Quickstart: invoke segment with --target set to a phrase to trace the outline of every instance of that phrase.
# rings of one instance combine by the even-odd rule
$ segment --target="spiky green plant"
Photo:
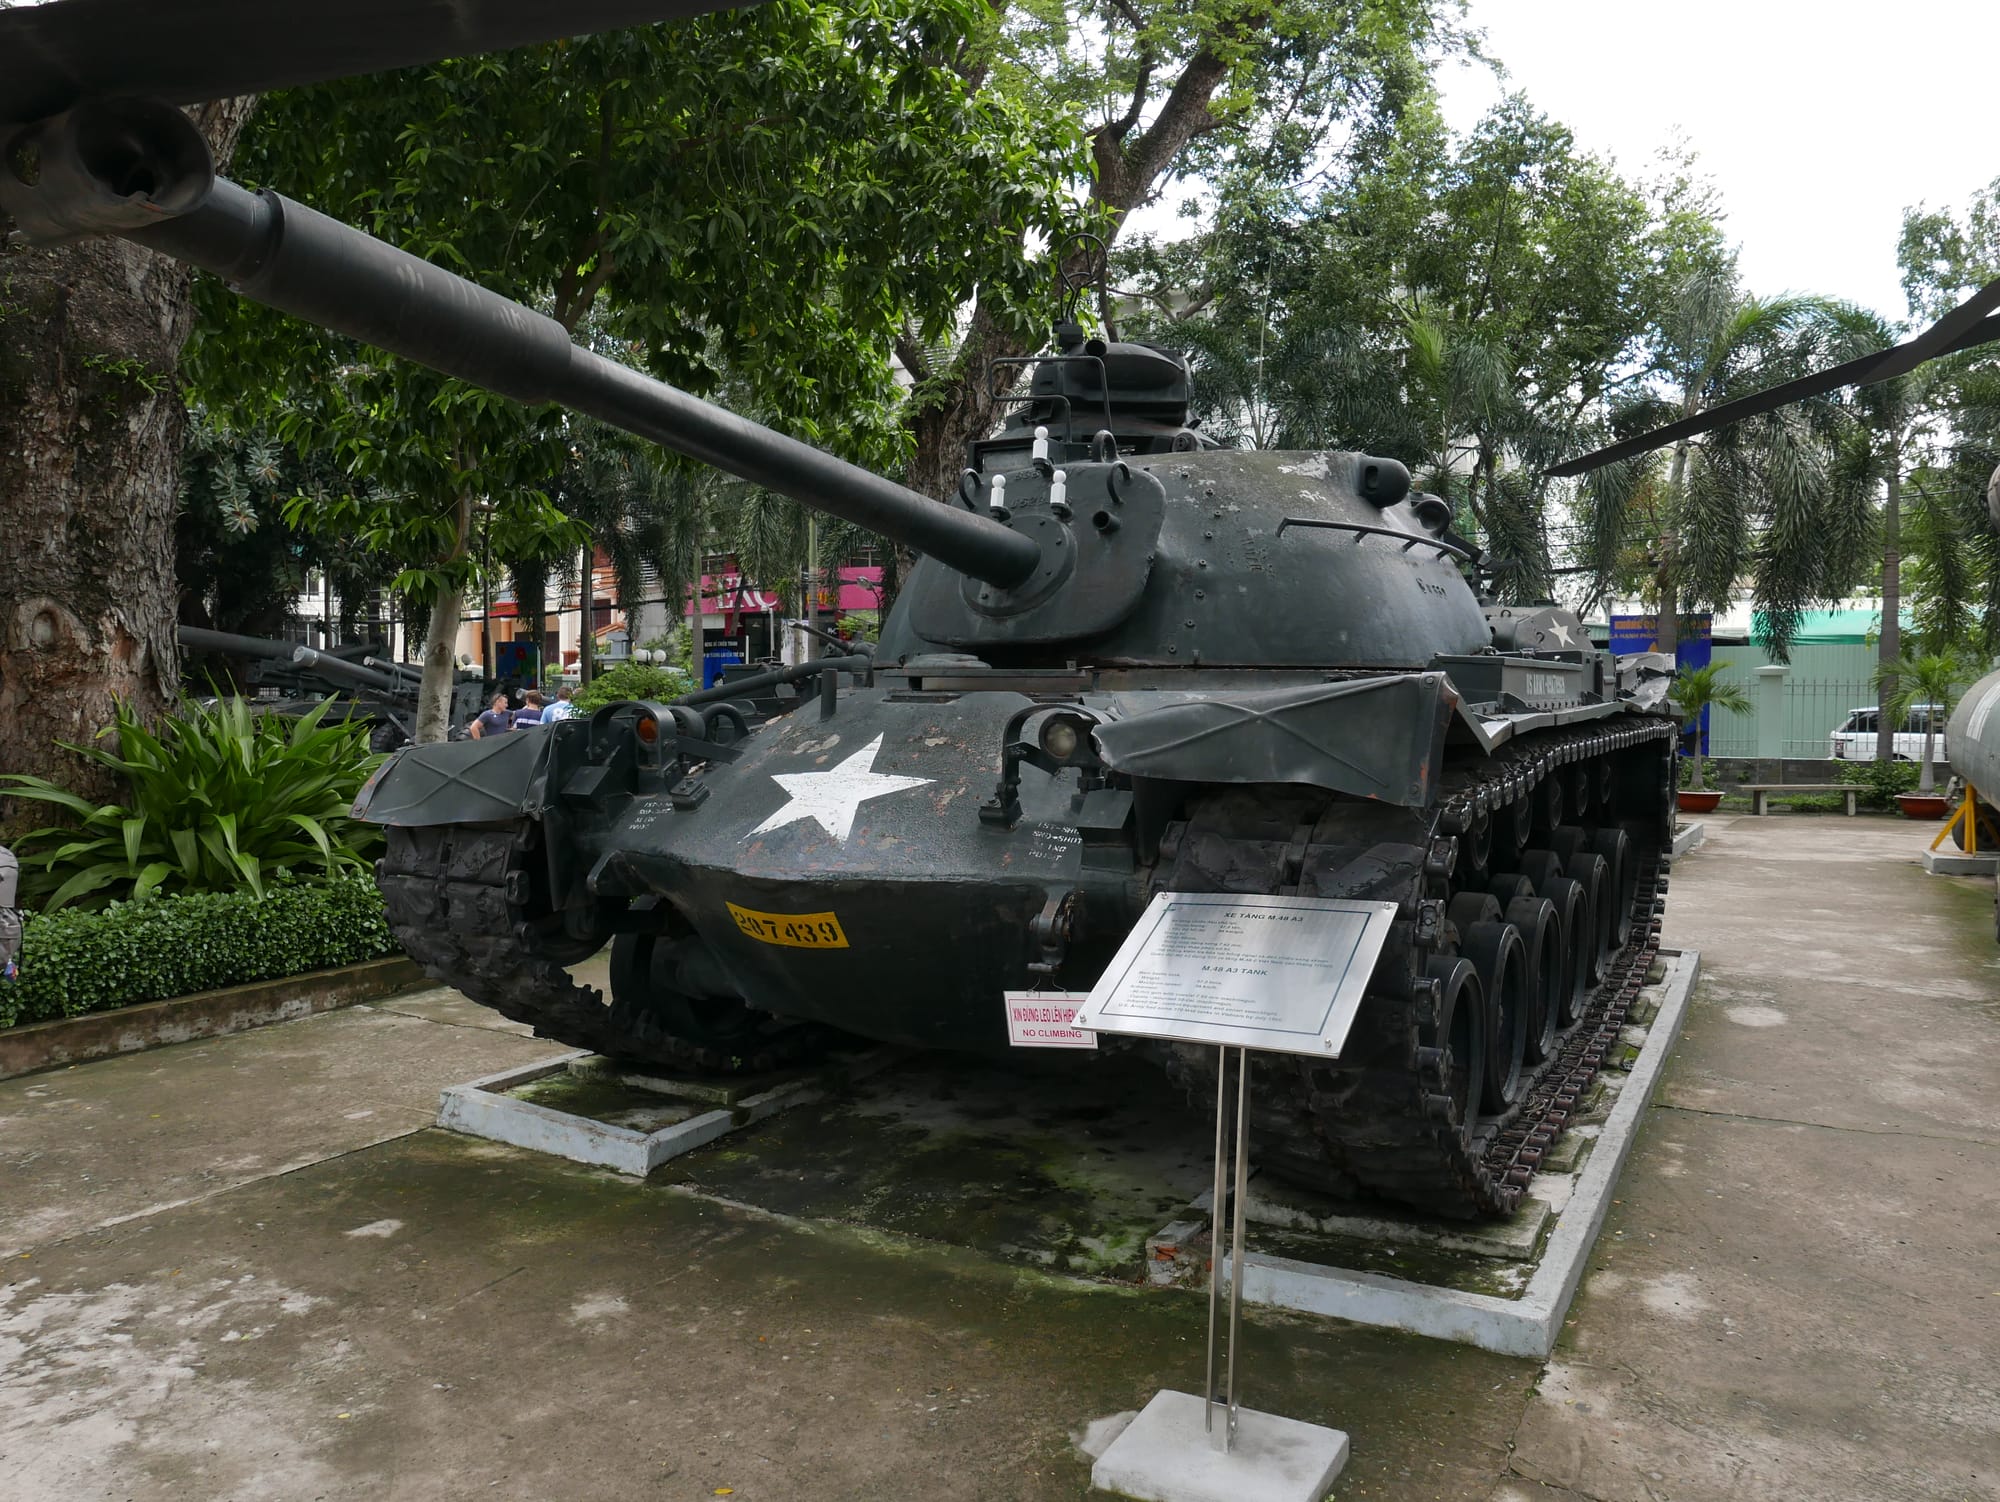
[[[1926,713],[1917,790],[1926,794],[1934,789],[1933,748],[1936,729],[1949,714],[1960,685],[1970,676],[1962,659],[1952,651],[1907,654],[1877,668],[1874,678],[1878,687],[1886,681],[1895,684],[1886,707],[1893,723],[1900,726],[1918,706],[1936,706]]]
[[[1683,668],[1675,676],[1671,697],[1680,710],[1684,729],[1698,724],[1703,710],[1712,707],[1736,714],[1750,714],[1753,710],[1752,700],[1741,684],[1720,678],[1721,671],[1731,666],[1726,660],[1695,668]],[[1689,787],[1695,792],[1704,791],[1703,760],[1698,756],[1691,759],[1692,773]]]
[[[365,722],[323,724],[327,703],[296,719],[256,714],[245,699],[229,697],[211,707],[191,703],[150,730],[122,703],[101,739],[114,744],[64,748],[116,774],[128,788],[129,802],[97,804],[43,778],[17,774],[0,777],[0,794],[51,805],[70,820],[30,831],[15,841],[26,903],[50,912],[75,903],[96,906],[114,898],[137,899],[154,892],[249,891],[261,898],[275,872],[316,867],[325,872],[368,868],[380,832],[349,817],[348,809],[378,759],[368,753]]]

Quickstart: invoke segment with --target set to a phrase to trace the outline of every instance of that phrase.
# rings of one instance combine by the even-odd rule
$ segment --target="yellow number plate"
[[[849,947],[847,939],[834,913],[776,914],[754,911],[726,902],[728,911],[741,931],[760,942],[783,946],[832,949]]]

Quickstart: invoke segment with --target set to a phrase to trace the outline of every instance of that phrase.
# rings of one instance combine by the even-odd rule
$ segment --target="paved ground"
[[[792,1221],[427,1130],[438,1086],[550,1051],[448,994],[438,993],[0,1084],[0,1499],[179,1498],[1069,1498],[1088,1488],[1072,1432],[1199,1371],[1200,1301],[1046,1277],[962,1252]],[[1702,949],[1707,977],[1557,1359],[1545,1366],[1333,1324],[1258,1316],[1249,1365],[1260,1406],[1350,1428],[1356,1448],[1337,1498],[1509,1501],[2000,1497],[2000,1258],[2000,960],[1991,944],[1991,893],[1917,871],[1912,828],[1889,821],[1786,816],[1710,822],[1710,843],[1676,871],[1668,942]]]

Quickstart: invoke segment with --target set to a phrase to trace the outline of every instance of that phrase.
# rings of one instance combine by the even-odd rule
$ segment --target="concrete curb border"
[[[1511,1299],[1426,1286],[1383,1275],[1318,1265],[1254,1252],[1245,1257],[1244,1301],[1392,1328],[1476,1346],[1499,1354],[1545,1359],[1551,1352],[1610,1204],[1612,1190],[1634,1143],[1637,1125],[1656,1090],[1667,1056],[1677,1042],[1699,968],[1699,952],[1661,950],[1667,970],[1661,1002],[1645,1044],[1607,1118],[1521,1298]]]
[[[1671,848],[1671,857],[1678,858],[1701,846],[1705,841],[1705,827],[1700,821],[1690,821],[1677,831],[1673,838]]]
[[[97,1012],[0,1029],[0,1080],[68,1065],[285,1022],[433,985],[413,960],[399,955],[334,969],[311,972]]]
[[[787,1080],[728,1106],[700,1110],[683,1121],[646,1133],[512,1098],[504,1092],[569,1069],[574,1062],[593,1057],[588,1051],[575,1051],[443,1089],[436,1124],[447,1129],[643,1178],[671,1159],[790,1108],[821,1100],[830,1090],[905,1056],[907,1051],[883,1048],[853,1059],[842,1068]]]

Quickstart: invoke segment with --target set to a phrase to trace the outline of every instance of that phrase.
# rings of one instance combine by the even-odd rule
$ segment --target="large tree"
[[[1180,243],[1136,245],[1120,258],[1120,283],[1138,297],[1130,326],[1194,351],[1197,390],[1209,430],[1242,441],[1288,447],[1360,447],[1406,460],[1424,486],[1454,503],[1461,530],[1482,544],[1498,591],[1511,599],[1541,596],[1550,589],[1549,484],[1541,468],[1567,449],[1646,341],[1669,263],[1716,233],[1706,216],[1686,214],[1577,148],[1567,129],[1511,96],[1461,138],[1450,133],[1433,98],[1418,94],[1393,121],[1356,135],[1315,196],[1269,178],[1240,174],[1219,183],[1210,228]]]
[[[59,752],[56,741],[86,742],[111,721],[114,698],[147,718],[174,699],[178,682],[174,526],[185,417],[176,370],[192,323],[189,270],[120,240],[102,237],[52,249],[0,244],[0,531],[9,541],[0,571],[0,768],[102,786],[103,774]],[[219,159],[226,162],[252,101],[229,99],[191,112]]]
[[[1372,119],[1392,117],[1425,88],[1427,62],[1459,40],[1449,23],[1457,8],[1442,0],[1155,0],[1040,0],[1032,5],[996,6],[994,28],[968,44],[958,65],[979,96],[1019,99],[1034,118],[1052,124],[1081,120],[1087,137],[1088,169],[1076,186],[1090,214],[1088,226],[1108,244],[1115,243],[1129,216],[1180,176],[1253,170],[1284,181],[1302,174],[1334,143]],[[915,444],[909,472],[913,487],[943,499],[955,489],[967,442],[988,432],[1002,411],[987,373],[994,359],[1019,356],[1040,346],[1052,308],[1047,299],[1027,306],[1004,287],[981,285],[954,340],[940,342],[911,322],[900,331],[895,352],[917,383],[908,409]],[[1076,251],[1063,268],[1073,275],[1087,270],[1091,253]]]
[[[1063,195],[1066,137],[999,93],[969,93],[952,60],[983,14],[968,0],[775,0],[758,8],[273,95],[243,149],[238,175],[282,189],[550,315],[612,356],[698,392],[727,374],[796,436],[875,462],[896,462],[888,350],[893,329],[942,330],[976,286],[1019,304],[1042,277],[1024,246],[1059,234],[1070,207]],[[410,561],[398,584],[432,607],[420,739],[443,734],[453,633],[480,560],[473,519],[480,516],[495,560],[554,560],[578,554],[586,535],[550,497],[576,446],[569,418],[516,405],[231,299],[216,287],[195,364],[207,394],[308,448],[335,451],[374,487],[333,498],[331,520]]]

